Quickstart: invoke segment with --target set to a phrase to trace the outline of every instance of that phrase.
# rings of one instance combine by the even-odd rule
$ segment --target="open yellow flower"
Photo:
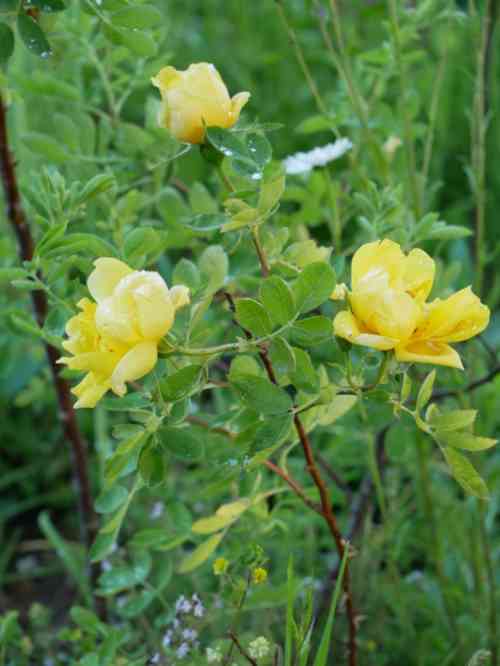
[[[78,304],[82,312],[70,319],[66,327],[67,339],[62,346],[74,356],[59,359],[70,368],[88,372],[82,382],[71,391],[79,398],[75,407],[93,407],[110,388],[116,395],[123,396],[126,392],[126,382],[137,380],[151,371],[156,364],[158,342],[172,327],[177,309],[190,302],[187,287],[179,286],[169,289],[161,276],[157,272],[131,270],[125,263],[113,258],[102,258],[95,261],[95,269],[88,278],[87,286],[96,303],[84,298]]]
[[[185,71],[180,71],[170,66],[163,68],[152,80],[153,85],[159,88],[162,100],[158,121],[160,126],[167,128],[180,141],[195,144],[202,143],[205,127],[213,127],[230,128],[237,122],[242,108],[247,102],[250,96],[249,92],[241,92],[230,98],[228,91],[220,75],[213,64],[205,63],[191,64]]]
[[[428,304],[426,300],[431,290],[435,273],[435,264],[431,257],[418,248],[405,255],[397,243],[386,239],[363,245],[353,256],[351,270],[351,291],[349,295],[350,311],[339,312],[334,320],[334,331],[336,335],[356,344],[382,350],[394,349],[396,358],[401,361],[427,363],[463,368],[460,356],[448,343],[467,340],[483,331],[489,323],[489,310],[468,287],[444,300],[436,299]]]

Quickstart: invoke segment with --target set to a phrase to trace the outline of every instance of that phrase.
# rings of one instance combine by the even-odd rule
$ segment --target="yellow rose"
[[[220,75],[214,65],[206,63],[191,64],[185,71],[180,71],[170,66],[163,68],[152,80],[153,85],[159,88],[162,100],[158,121],[160,126],[167,128],[179,141],[196,144],[203,142],[205,127],[213,127],[230,128],[237,122],[242,108],[247,102],[250,96],[249,92],[241,92],[230,98],[228,91]]]
[[[87,285],[95,303],[86,298],[77,303],[82,312],[69,320],[66,327],[68,338],[62,346],[74,356],[59,359],[70,368],[87,372],[83,381],[71,391],[79,398],[75,407],[93,407],[110,388],[116,395],[123,396],[126,392],[126,383],[141,378],[152,370],[156,363],[158,341],[172,328],[176,310],[189,302],[189,292],[185,286],[176,286],[169,290],[159,273],[147,271],[135,271],[119,260],[112,258],[102,258],[95,261],[95,269],[88,278]]]
[[[435,264],[431,257],[418,248],[405,255],[398,244],[387,239],[363,245],[353,256],[351,270],[351,291],[349,295],[350,311],[339,312],[334,320],[334,333],[352,343],[382,350],[394,349],[395,355],[399,361],[429,363],[463,369],[461,360],[457,352],[447,343],[467,340],[483,331],[489,323],[489,310],[468,287],[444,300],[436,299],[430,303],[425,302],[431,290],[435,273]]]

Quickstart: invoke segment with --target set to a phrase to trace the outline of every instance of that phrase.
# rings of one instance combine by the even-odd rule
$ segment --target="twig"
[[[258,663],[246,652],[236,636],[231,630],[228,635],[232,641],[239,651],[242,656],[251,664],[254,666],[258,666]]]
[[[360,530],[362,526],[370,505],[375,485],[369,472],[365,474],[361,483],[360,488],[352,504],[351,512],[347,534],[347,542],[352,543]],[[339,574],[341,559],[340,557],[328,576],[329,583],[325,588],[319,605],[318,616],[322,615],[330,605],[330,599],[333,588]],[[375,455],[378,468],[382,471],[386,463],[385,446],[385,439],[388,431],[392,424],[389,424],[377,433],[376,438],[376,451]]]
[[[347,482],[334,470],[330,464],[321,454],[317,453],[316,457],[319,463],[324,470],[331,479],[345,494],[349,495],[353,494]]]
[[[470,392],[490,382],[496,375],[500,373],[500,364],[498,364],[483,377],[470,383],[464,387],[453,389],[445,389],[434,391],[431,398],[433,400],[441,400],[445,398],[455,396],[464,393]]]
[[[283,479],[292,489],[297,496],[300,497],[305,504],[314,511],[322,516],[322,512],[319,506],[308,499],[302,487],[288,474],[282,469],[270,461],[265,461],[265,466]]]
[[[80,432],[73,407],[69,386],[60,373],[62,367],[56,363],[60,354],[56,348],[46,343],[45,347],[59,406],[59,415],[66,439],[71,446],[73,461],[73,470],[77,483],[79,506],[81,537],[87,549],[96,534],[97,520],[94,512],[88,471],[87,448]],[[3,98],[0,97],[0,167],[7,210],[7,216],[18,241],[21,262],[32,261],[34,252],[34,241],[22,207],[13,158],[9,149],[6,110]],[[48,311],[47,297],[44,291],[36,290],[31,293],[35,317],[39,326],[43,327]],[[94,566],[91,572],[92,580],[97,575],[98,571]],[[96,604],[102,614],[105,607],[96,600]]]

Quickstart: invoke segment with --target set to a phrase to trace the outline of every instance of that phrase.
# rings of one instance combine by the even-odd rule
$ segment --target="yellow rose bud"
[[[351,291],[349,295],[350,311],[339,312],[334,320],[334,331],[336,335],[356,344],[382,350],[394,349],[397,361],[429,363],[463,369],[462,362],[457,352],[447,343],[467,340],[483,331],[489,323],[489,309],[474,295],[469,287],[460,291],[443,301],[436,299],[430,303],[425,303],[432,287],[435,271],[434,261],[423,250],[415,249],[405,256],[398,244],[387,239],[363,245],[353,256],[351,268]]]
[[[227,570],[229,566],[229,562],[226,558],[220,557],[215,560],[213,564],[213,571],[214,575],[219,576],[225,573],[226,573]]]
[[[194,144],[203,143],[205,127],[213,127],[230,128],[237,122],[242,108],[247,102],[250,96],[249,92],[241,92],[230,98],[228,91],[220,75],[213,64],[206,63],[191,64],[185,71],[180,71],[170,66],[163,68],[152,80],[153,85],[159,88],[162,100],[158,121],[160,126],[166,128],[180,141]]]
[[[123,396],[126,392],[126,382],[134,381],[149,373],[156,364],[158,342],[170,329],[173,324],[176,310],[189,302],[189,292],[186,287],[177,286],[169,290],[159,273],[147,271],[135,271],[119,260],[112,258],[100,258],[95,263],[95,269],[88,278],[87,285],[96,303],[84,298],[78,304],[82,312],[69,320],[66,327],[68,338],[62,346],[74,356],[59,359],[70,368],[87,372],[82,382],[71,391],[79,398],[74,407],[93,407],[110,388],[116,395]]]
[[[258,585],[259,584],[263,583],[267,580],[268,574],[267,570],[262,567],[258,567],[252,570],[252,579],[253,583]]]

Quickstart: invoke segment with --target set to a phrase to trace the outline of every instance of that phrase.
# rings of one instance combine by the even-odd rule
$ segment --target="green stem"
[[[496,581],[494,567],[491,552],[491,546],[486,527],[486,504],[480,501],[479,510],[480,516],[479,525],[479,529],[484,558],[484,562],[486,566],[487,588],[489,623],[489,636],[491,656],[491,666],[498,666],[499,662],[499,636],[497,616],[496,589]]]
[[[475,253],[476,265],[475,286],[476,292],[481,293],[483,283],[485,259],[485,223],[486,201],[486,138],[487,128],[485,87],[486,59],[490,19],[490,10],[491,4],[490,0],[485,0],[484,19],[481,23],[480,42],[477,54],[475,92],[473,106],[473,117],[471,125],[472,143],[471,154],[471,164],[475,181],[474,188],[476,200],[475,218],[476,236]]]
[[[413,209],[416,220],[420,219],[422,212],[419,192],[418,175],[417,176],[415,149],[412,124],[405,98],[405,87],[408,82],[404,65],[400,30],[397,7],[397,0],[388,0],[390,19],[390,23],[392,34],[396,64],[398,72],[400,88],[400,94],[399,107],[403,123],[404,137],[404,145],[406,160],[408,183],[411,197],[413,201]]]

